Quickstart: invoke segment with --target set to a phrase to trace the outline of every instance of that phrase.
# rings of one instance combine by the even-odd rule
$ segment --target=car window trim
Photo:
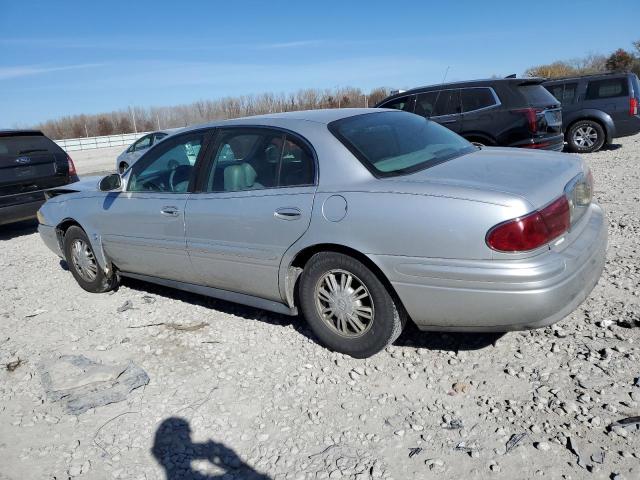
[[[215,127],[206,127],[183,132],[172,137],[171,141],[195,134],[204,133],[203,141],[194,165],[194,174],[190,179],[187,191],[183,192],[155,191],[132,191],[128,189],[131,181],[131,170],[130,168],[126,178],[126,185],[122,192],[130,194],[156,194],[181,195],[194,193],[195,182],[199,175],[204,151],[208,148],[212,137],[215,132]],[[147,156],[157,149],[158,144],[152,145],[138,160],[136,164],[140,163]]]
[[[498,96],[493,87],[483,86],[476,86],[472,87],[464,87],[460,89],[460,98],[461,106],[463,110],[461,114],[464,115],[469,113],[473,113],[485,110],[492,109],[496,108],[501,106],[502,104]],[[462,90],[471,90],[473,89],[488,89],[491,91],[495,103],[492,105],[468,111],[464,111],[464,104],[462,101]]]
[[[314,168],[314,178],[313,183],[301,185],[264,187],[264,188],[252,190],[242,190],[235,193],[244,192],[258,192],[279,189],[304,188],[307,187],[317,187],[319,180],[319,164],[316,151],[312,144],[305,137],[298,133],[283,127],[266,125],[242,124],[233,125],[217,126],[211,138],[206,152],[206,156],[197,172],[194,188],[191,193],[196,194],[204,194],[209,195],[234,193],[222,191],[216,192],[209,192],[204,189],[211,163],[216,161],[214,155],[220,145],[219,143],[224,132],[234,129],[239,130],[266,130],[275,131],[283,134],[283,136],[290,136],[299,141],[306,146],[311,154]]]

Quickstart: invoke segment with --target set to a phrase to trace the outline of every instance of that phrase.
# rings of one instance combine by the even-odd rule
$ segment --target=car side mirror
[[[122,186],[122,180],[120,175],[116,173],[104,177],[100,182],[99,187],[100,191],[104,191],[106,192],[120,189]]]

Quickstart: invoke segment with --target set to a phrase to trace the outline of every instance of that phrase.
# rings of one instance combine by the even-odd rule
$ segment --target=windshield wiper
[[[38,152],[46,152],[49,150],[45,149],[28,149],[26,150],[22,150],[17,153],[20,154],[24,154]]]

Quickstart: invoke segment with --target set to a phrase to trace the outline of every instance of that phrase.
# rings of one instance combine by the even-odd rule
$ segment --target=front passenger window
[[[186,134],[163,142],[150,151],[131,167],[131,172],[127,191],[136,192],[158,192],[181,193],[187,192],[191,178],[194,173],[194,166],[204,139],[204,132]]]

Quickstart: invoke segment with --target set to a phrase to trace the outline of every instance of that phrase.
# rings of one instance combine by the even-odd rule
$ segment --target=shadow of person
[[[272,480],[271,477],[259,473],[244,462],[233,450],[218,442],[210,441],[199,443],[193,443],[191,439],[191,429],[187,420],[176,417],[171,417],[163,421],[156,431],[154,443],[151,452],[158,462],[165,470],[167,480],[219,480],[231,478],[245,480]],[[192,464],[194,460],[204,460],[223,471],[218,474],[208,474],[199,472],[193,469]]]

